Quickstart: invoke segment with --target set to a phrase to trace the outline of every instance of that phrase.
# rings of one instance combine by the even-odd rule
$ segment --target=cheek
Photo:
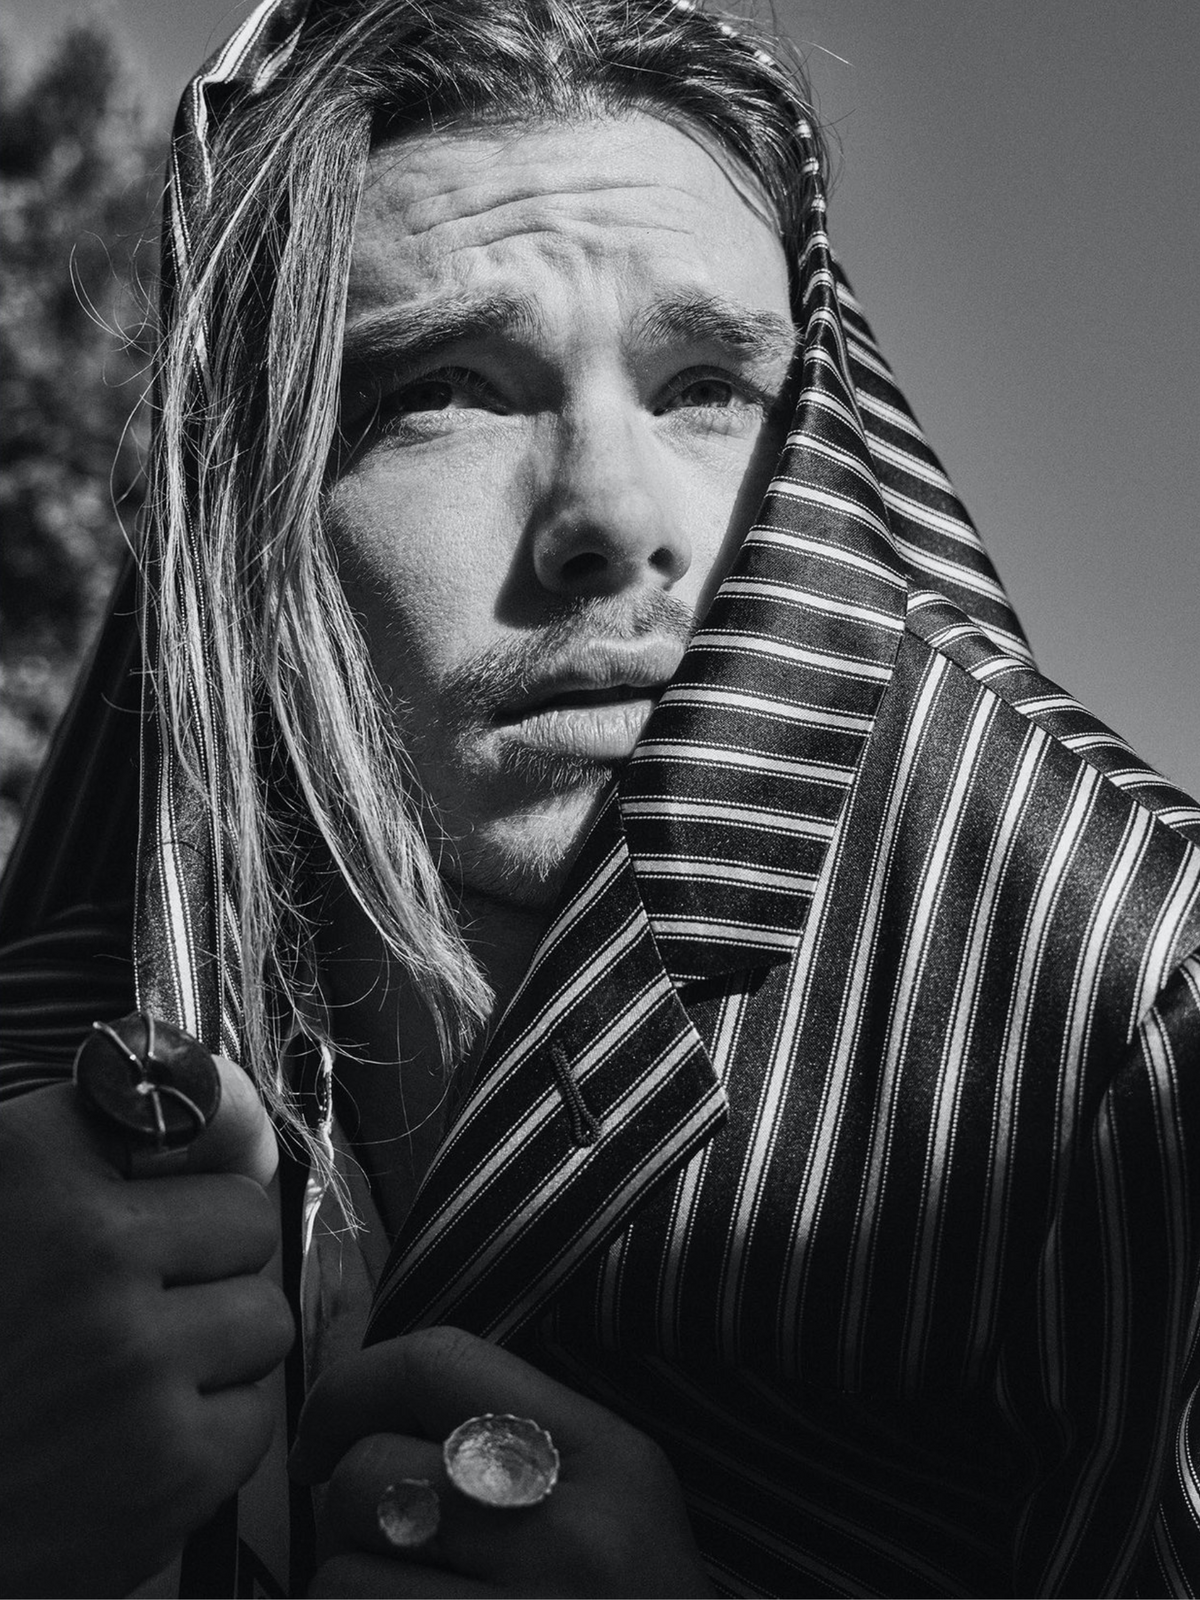
[[[364,467],[335,486],[329,501],[330,526],[342,580],[352,607],[361,617],[378,670],[402,657],[435,673],[442,662],[452,663],[490,615],[502,575],[492,570],[501,556],[496,541],[480,537],[487,505],[480,475],[446,471],[418,475]]]
[[[764,493],[772,475],[777,451],[775,441],[760,437],[757,447],[732,448],[709,457],[702,468],[683,472],[677,481],[678,507],[691,544],[692,564],[687,577],[690,598],[701,597],[702,612],[735,558],[746,533],[758,516]]]

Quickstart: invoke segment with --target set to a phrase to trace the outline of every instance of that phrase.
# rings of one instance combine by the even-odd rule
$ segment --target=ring
[[[402,1479],[384,1489],[376,1510],[376,1519],[381,1533],[391,1547],[400,1550],[412,1550],[428,1542],[437,1532],[440,1521],[440,1498],[428,1479]]]
[[[162,1175],[185,1166],[189,1147],[213,1119],[221,1102],[221,1079],[211,1053],[194,1037],[144,1012],[135,1012],[112,1023],[94,1022],[75,1055],[74,1076],[75,1088],[85,1106],[123,1139],[126,1176],[134,1177]]]
[[[558,1479],[560,1456],[549,1433],[530,1419],[489,1413],[468,1419],[458,1427],[443,1442],[443,1460],[450,1482],[463,1494],[480,1503],[497,1508],[521,1508],[538,1504],[550,1494]]]

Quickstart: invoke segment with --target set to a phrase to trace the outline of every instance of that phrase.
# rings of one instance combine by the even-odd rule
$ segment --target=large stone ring
[[[186,1164],[188,1147],[211,1122],[220,1105],[221,1085],[218,1069],[209,1051],[194,1037],[144,1012],[135,1012],[112,1023],[95,1022],[78,1049],[73,1067],[76,1090],[87,1109],[121,1138],[128,1177],[156,1176],[178,1170]]]
[[[463,1494],[489,1507],[515,1509],[536,1505],[550,1494],[558,1479],[560,1457],[549,1433],[532,1420],[507,1414],[485,1414],[465,1420],[443,1442],[443,1463],[451,1483]]]

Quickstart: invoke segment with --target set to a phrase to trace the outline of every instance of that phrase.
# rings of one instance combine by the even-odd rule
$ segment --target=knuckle
[[[202,1287],[196,1292],[204,1296],[207,1307],[203,1320],[205,1338],[191,1348],[205,1356],[219,1351],[219,1375],[210,1373],[205,1382],[205,1392],[258,1381],[275,1369],[290,1349],[295,1336],[295,1324],[285,1296],[276,1285],[256,1275],[245,1275]]]
[[[344,1481],[362,1478],[373,1479],[381,1471],[388,1472],[392,1464],[389,1435],[374,1434],[358,1440],[349,1448],[339,1462],[332,1479]]]
[[[245,1217],[247,1226],[259,1227],[263,1239],[277,1240],[280,1229],[278,1222],[278,1207],[263,1187],[244,1173],[220,1173],[218,1181],[229,1186],[230,1193],[236,1197],[238,1209]]]
[[[195,1475],[196,1431],[195,1408],[179,1384],[164,1384],[132,1411],[133,1423],[142,1441],[146,1459],[157,1469],[153,1474],[147,1474],[150,1483],[157,1483],[164,1497],[174,1502],[187,1487]]]
[[[271,1281],[258,1277],[252,1277],[245,1280],[248,1299],[248,1313],[254,1317],[261,1343],[280,1360],[291,1347],[296,1333],[295,1318],[286,1296],[280,1287]]]
[[[674,1472],[666,1453],[656,1441],[631,1426],[621,1448],[630,1462],[633,1472],[648,1479],[661,1479],[674,1482]]]
[[[477,1337],[458,1327],[443,1325],[417,1331],[403,1341],[410,1351],[426,1359],[436,1370],[453,1371],[467,1365],[472,1359],[480,1342]]]
[[[211,1209],[217,1236],[236,1243],[239,1256],[256,1270],[266,1266],[278,1247],[281,1237],[281,1227],[277,1204],[254,1180],[238,1174],[208,1174],[190,1181],[202,1184],[202,1203]]]
[[[630,1483],[676,1483],[675,1472],[668,1455],[658,1442],[616,1413],[603,1408],[597,1411],[591,1434],[591,1446],[598,1456],[621,1464],[623,1477]]]
[[[121,1209],[108,1194],[102,1192],[89,1195],[74,1208],[73,1226],[62,1238],[61,1265],[78,1278],[92,1277],[108,1281],[126,1272],[132,1232]]]
[[[116,1290],[105,1297],[95,1299],[78,1322],[81,1343],[91,1352],[92,1366],[100,1368],[113,1391],[152,1393],[163,1380],[169,1370],[166,1342],[159,1337],[158,1322],[149,1296],[127,1291]]]
[[[109,1420],[105,1439],[94,1440],[97,1447],[107,1443],[113,1477],[128,1478],[128,1463],[136,1461],[136,1479],[123,1485],[122,1501],[127,1511],[149,1528],[169,1525],[187,1503],[194,1474],[194,1410],[186,1405],[177,1385],[163,1383],[122,1396],[116,1417]]]
[[[235,1206],[250,1237],[256,1239],[270,1254],[279,1241],[281,1230],[277,1204],[258,1182],[242,1174],[224,1174],[219,1181],[230,1186],[230,1192],[235,1198]]]
[[[149,1265],[170,1223],[165,1179],[163,1191],[144,1194],[140,1186],[117,1181],[78,1192],[72,1207],[72,1235],[63,1255],[80,1278],[132,1283],[158,1277]]]

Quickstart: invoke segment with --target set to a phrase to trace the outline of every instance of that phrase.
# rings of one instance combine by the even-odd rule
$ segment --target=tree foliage
[[[146,419],[138,404],[147,376],[149,351],[146,309],[150,296],[163,144],[150,128],[145,98],[115,38],[96,23],[75,24],[24,82],[0,73],[0,247],[6,268],[0,310],[0,405],[4,420],[4,451],[0,466],[0,860],[14,835],[21,808],[102,611],[139,498],[139,465]]]

